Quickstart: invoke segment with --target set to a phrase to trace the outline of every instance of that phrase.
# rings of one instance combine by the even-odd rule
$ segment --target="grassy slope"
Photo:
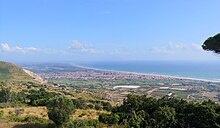
[[[11,81],[33,81],[33,78],[28,75],[28,74],[24,72],[22,68],[17,66],[16,65],[11,63],[5,62],[0,61],[0,81],[6,81],[4,80]]]
[[[32,77],[31,77],[26,73],[24,72],[22,68],[13,64],[6,62],[4,62],[0,61],[0,82],[3,81],[9,81],[14,83],[22,81],[23,82],[35,82]],[[15,115],[15,109],[14,107],[10,107],[8,108],[0,108],[4,112],[3,119],[0,119],[0,128],[4,127],[5,128],[13,128],[17,127],[24,128],[28,127],[32,124],[28,122],[20,122],[12,121],[7,117],[11,114],[11,115]],[[77,109],[75,113],[71,115],[71,119],[74,120],[82,119],[86,120],[91,119],[98,119],[98,115],[101,113],[107,113],[109,112],[102,110],[103,111],[92,110],[94,109],[85,110]],[[48,119],[46,107],[37,107],[27,106],[23,106],[24,112],[18,117],[24,117],[28,115],[33,116],[39,117],[43,119]],[[76,93],[75,91],[71,90],[65,90],[65,92],[68,92],[74,95],[74,97],[68,95],[69,98],[77,98],[81,97],[83,99],[92,99],[95,97],[90,94],[80,93]],[[49,85],[48,91],[50,92],[54,92],[59,93],[63,95],[65,95],[61,89],[57,88],[51,88]],[[14,90],[20,90],[16,87],[24,87],[26,90],[25,86],[13,86]],[[34,125],[30,127],[38,127],[37,124],[34,124]],[[39,87],[34,87],[35,89],[39,89]],[[42,126],[38,126],[40,127],[42,127]]]

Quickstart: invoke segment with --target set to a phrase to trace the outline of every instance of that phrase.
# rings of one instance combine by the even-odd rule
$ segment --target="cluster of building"
[[[79,79],[83,80],[100,79],[107,80],[124,79],[143,79],[160,80],[173,80],[177,78],[167,77],[165,77],[157,75],[145,74],[141,74],[125,72],[119,72],[107,71],[91,70],[87,70],[85,71],[67,72],[45,73],[40,73],[40,75],[44,78],[59,78],[74,79],[72,80]]]

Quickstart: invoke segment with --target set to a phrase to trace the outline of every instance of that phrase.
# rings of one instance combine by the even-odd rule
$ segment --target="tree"
[[[110,124],[110,125],[117,124],[120,118],[118,114],[113,113],[111,114],[103,114],[99,115],[99,121],[103,123]]]
[[[183,119],[185,124],[190,127],[201,128],[209,128],[207,127],[214,128],[219,127],[219,125],[217,121],[218,115],[215,111],[214,109],[215,107],[212,103],[208,102],[203,102],[203,104],[197,103],[190,103],[184,108],[183,115],[182,119]]]
[[[11,93],[12,95],[11,91],[11,87],[3,86],[1,86],[0,97],[0,102],[9,103],[11,102]]]
[[[142,110],[136,113],[135,110],[134,112],[133,110],[130,118],[128,122],[129,126],[135,128],[143,128],[148,127],[149,115],[144,111]]]
[[[175,117],[176,115],[175,109],[167,106],[163,107],[161,107],[153,113],[154,120],[155,118],[157,123],[161,128],[163,128],[173,127],[175,125],[176,121]]]
[[[108,121],[108,115],[107,114],[103,114],[103,113],[99,115],[99,119],[98,120],[103,123],[106,123],[107,125]]]
[[[213,51],[218,54],[220,54],[220,33],[216,34],[215,36],[211,37],[210,37],[203,43],[202,47],[204,50]]]
[[[113,125],[117,124],[135,128],[144,128],[148,127],[157,128],[169,128],[173,127],[178,128],[178,127],[183,128],[187,127],[202,128],[207,127],[216,128],[220,128],[220,105],[211,100],[200,102],[189,102],[181,99],[181,100],[173,98],[164,98],[158,99],[151,97],[147,97],[144,95],[128,95],[126,99],[121,106],[112,107],[111,114],[101,114],[99,117],[99,121],[106,124]]]
[[[60,125],[61,125],[65,122],[69,121],[69,117],[72,113],[74,110],[74,106],[71,100],[66,98],[62,96],[57,96],[53,98],[48,101],[48,105],[47,106],[49,119],[53,120],[55,124]]]
[[[110,111],[111,111],[112,107],[110,103],[108,102],[102,102],[103,108],[103,110]]]
[[[97,104],[95,106],[96,111],[97,110],[101,110],[102,109],[101,105]]]
[[[38,90],[31,90],[29,91],[29,95],[26,97],[30,100],[28,104],[35,106],[46,106],[47,101],[51,98],[55,97],[55,96],[60,95],[55,93],[56,92],[48,92],[43,88],[42,88]]]

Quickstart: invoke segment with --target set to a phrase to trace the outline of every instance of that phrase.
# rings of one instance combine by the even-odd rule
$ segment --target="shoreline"
[[[220,83],[220,80],[213,80],[203,79],[197,78],[185,77],[175,76],[169,75],[165,75],[150,73],[141,73],[137,72],[125,71],[112,70],[106,69],[96,68],[84,66],[75,64],[71,64],[69,65],[75,66],[81,68],[92,70],[101,71],[113,72],[118,73],[134,74],[137,75],[145,75],[154,76],[168,78],[178,79],[185,80],[199,81],[204,82]]]

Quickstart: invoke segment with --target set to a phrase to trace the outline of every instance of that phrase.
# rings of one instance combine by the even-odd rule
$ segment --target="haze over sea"
[[[128,72],[143,73],[150,74],[165,75],[179,77],[185,77],[189,78],[202,79],[216,81],[220,81],[220,61],[116,61],[114,62],[97,62],[81,63],[80,65],[91,68],[101,69],[105,70],[122,71]]]

